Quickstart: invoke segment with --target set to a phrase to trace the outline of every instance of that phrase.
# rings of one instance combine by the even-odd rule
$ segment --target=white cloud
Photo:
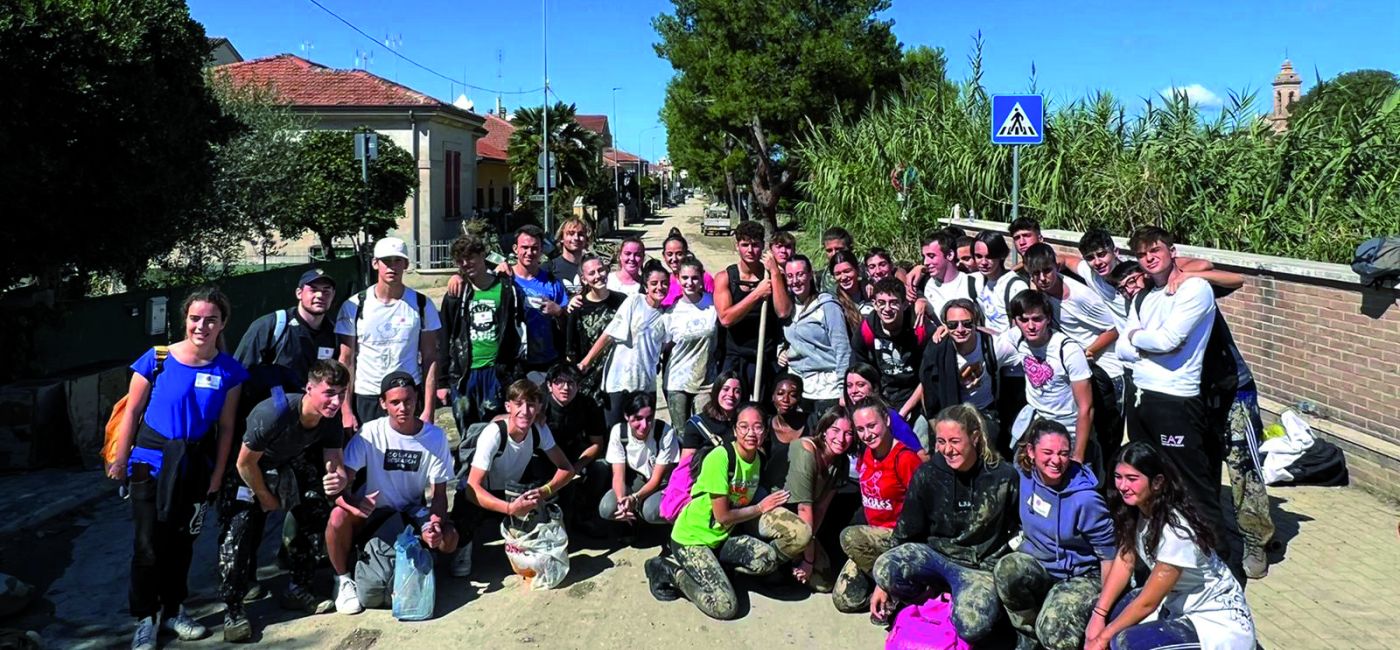
[[[1223,106],[1225,100],[1201,84],[1191,84],[1184,86],[1174,86],[1163,89],[1160,94],[1165,97],[1170,97],[1174,94],[1184,93],[1193,105],[1201,107],[1218,107]]]

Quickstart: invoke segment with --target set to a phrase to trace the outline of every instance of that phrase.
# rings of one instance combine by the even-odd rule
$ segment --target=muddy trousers
[[[733,534],[715,549],[705,546],[683,546],[671,541],[674,585],[703,613],[718,620],[732,620],[738,615],[738,599],[732,583],[725,571],[726,565],[741,574],[760,576],[771,574],[790,563],[794,557],[798,557],[811,538],[810,528],[791,511],[779,508],[739,527],[754,534]]]
[[[1188,650],[1201,648],[1200,638],[1192,622],[1187,617],[1181,617],[1138,624],[1120,632],[1110,640],[1110,650],[1153,650],[1167,648],[1174,650]],[[1116,619],[1123,610],[1141,594],[1141,588],[1131,591],[1120,598],[1110,615],[1109,620]]]
[[[863,525],[854,525],[844,528],[840,535],[841,548],[848,558],[838,574],[832,591],[833,603],[838,611],[849,613],[865,611],[869,606],[869,600],[873,590],[873,584],[870,575],[877,558],[889,549],[892,529]]]
[[[1257,400],[1257,392],[1250,390],[1240,390],[1230,408],[1228,416],[1228,448],[1226,456],[1226,468],[1231,483],[1233,505],[1240,531],[1246,547],[1266,547],[1273,538],[1274,526],[1270,513],[1268,496],[1261,472],[1258,449],[1262,427]]]
[[[262,540],[267,514],[256,501],[246,501],[237,499],[237,488],[245,486],[240,478],[226,481],[220,508],[219,568],[220,574],[219,596],[227,605],[239,605],[248,589],[250,580],[255,578],[259,544]],[[314,468],[299,459],[286,471],[296,471],[299,484],[315,486],[302,494],[302,500],[287,513],[296,521],[295,534],[286,541],[287,559],[291,585],[310,591],[320,549],[324,548],[324,534],[332,506],[319,490],[320,478]]]
[[[1026,553],[1014,552],[1000,558],[993,572],[997,591],[1011,623],[1021,634],[1034,638],[1048,650],[1078,650],[1084,646],[1084,634],[1095,603],[1101,591],[1101,579],[1098,573],[1061,580],[1050,575],[1039,561]]]
[[[991,571],[970,568],[960,565],[923,543],[906,543],[893,548],[879,557],[874,565],[873,573],[876,584],[891,595],[907,603],[922,602],[931,592],[946,591],[951,593],[952,607],[951,620],[960,638],[974,644],[986,638],[993,630],[1002,613],[1002,605],[998,596]]]
[[[144,478],[129,483],[135,538],[129,592],[129,608],[131,615],[139,619],[161,613],[168,617],[175,615],[188,595],[188,575],[192,559],[192,548],[203,521],[191,524],[197,512],[197,505],[179,497],[179,489],[165,521],[157,521],[157,481],[148,475]]]

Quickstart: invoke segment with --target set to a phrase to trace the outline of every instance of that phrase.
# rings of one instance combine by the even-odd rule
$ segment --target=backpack
[[[114,462],[117,454],[116,448],[121,424],[126,412],[130,407],[129,394],[121,397],[114,405],[110,416],[105,426],[105,439],[101,454],[105,467]],[[150,383],[150,390],[152,394],[157,379],[162,372],[165,361],[169,354],[169,346],[154,346],[155,366]],[[140,417],[145,417],[143,412]]]
[[[712,451],[720,447],[723,441],[706,427],[699,413],[687,421],[698,429],[715,445],[694,454],[689,462],[677,465],[673,470],[664,489],[660,512],[661,516],[668,521],[674,521],[687,504],[692,500],[691,490],[702,466],[704,458]],[[735,454],[728,454],[727,474],[731,479],[736,470],[737,462]]]
[[[496,421],[477,422],[468,426],[459,444],[457,453],[461,469],[459,474],[465,480],[466,474],[470,472],[471,464],[477,448],[481,434],[488,426],[497,426],[500,430],[497,447],[492,457],[492,464],[506,451],[508,435],[506,425],[502,422]],[[540,433],[538,424],[532,424],[530,430],[532,446],[532,456],[540,453]]]
[[[1351,267],[1360,277],[1363,284],[1378,288],[1384,288],[1386,284],[1400,278],[1400,236],[1370,238],[1358,246]]]
[[[659,420],[654,420],[652,426],[651,435],[652,439],[656,442],[659,448],[660,442],[664,429],[665,424]],[[628,428],[624,421],[617,427],[618,431],[618,440],[625,448],[628,436]]]
[[[1100,436],[1111,436],[1120,421],[1117,390],[1110,376],[1094,361],[1086,359],[1091,372],[1090,384],[1092,396],[1093,414],[1093,429]],[[1062,368],[1066,368],[1064,354],[1064,347],[1073,340],[1061,332],[1064,339],[1059,352]]]
[[[971,646],[959,637],[952,621],[951,595],[945,592],[932,598],[921,604],[909,606],[900,611],[894,621],[885,645],[886,650],[970,650]]]
[[[1217,308],[1211,333],[1203,355],[1200,382],[1200,396],[1208,410],[1228,409],[1233,402],[1239,387],[1239,370],[1237,361],[1233,351],[1235,345],[1229,328],[1221,311]],[[1140,309],[1149,291],[1143,290],[1135,296],[1132,306],[1134,312],[1140,316]]]
[[[373,286],[358,293],[358,300],[355,319],[355,350],[356,356],[358,359],[359,345],[360,324],[363,319],[366,301]],[[425,295],[418,291],[414,291],[417,305],[417,311],[420,321],[420,332],[426,330],[425,310],[427,299]]]

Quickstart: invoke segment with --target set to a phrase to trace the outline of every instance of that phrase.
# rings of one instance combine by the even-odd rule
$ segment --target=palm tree
[[[600,135],[582,127],[576,120],[576,105],[557,102],[548,108],[549,145],[550,157],[558,174],[556,190],[561,198],[569,201],[588,186],[590,179],[601,166],[602,139]],[[511,122],[516,126],[508,147],[508,152],[512,181],[521,196],[535,193],[537,186],[536,177],[540,157],[543,107],[520,108]]]

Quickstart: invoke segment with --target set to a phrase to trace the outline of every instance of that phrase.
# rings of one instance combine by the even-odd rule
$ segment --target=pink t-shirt
[[[661,303],[663,307],[668,307],[674,305],[677,300],[683,295],[683,291],[676,274],[672,274],[668,293]],[[714,289],[712,275],[706,271],[703,276],[703,284],[705,292],[712,294]]]

